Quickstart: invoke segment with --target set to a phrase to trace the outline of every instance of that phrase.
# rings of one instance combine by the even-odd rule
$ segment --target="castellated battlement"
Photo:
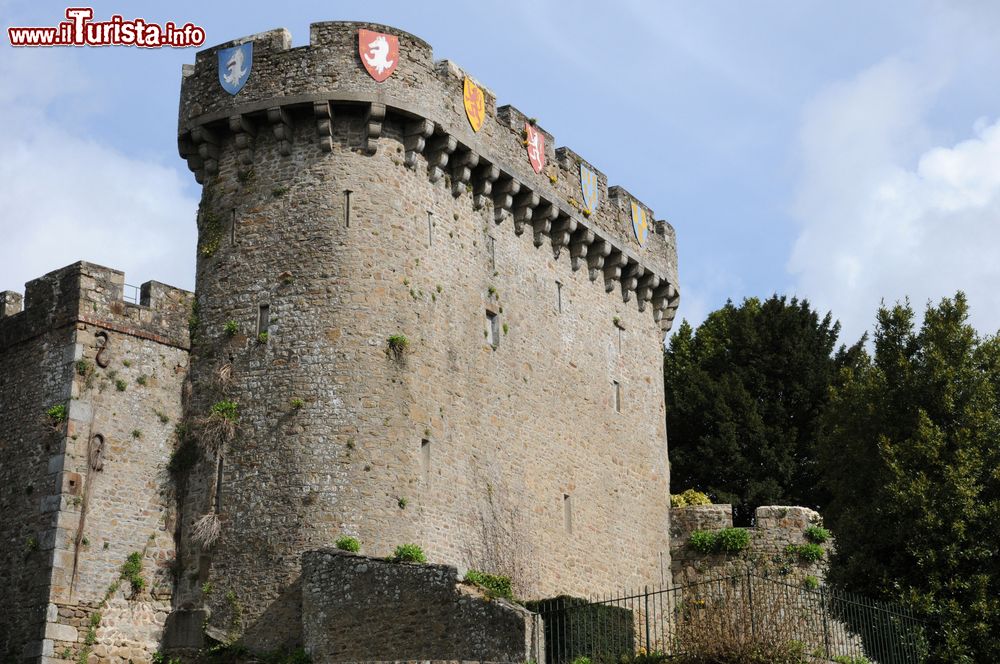
[[[138,288],[137,302],[125,301],[125,276],[123,272],[84,261],[80,261],[27,282],[24,297],[13,291],[0,291],[0,350],[30,339],[51,329],[75,323],[87,323],[137,337],[185,349],[189,347],[188,324],[193,298],[193,293],[155,281],[147,281]]]
[[[484,86],[485,118],[478,133],[472,130],[463,106],[464,70],[448,60],[435,61],[429,44],[399,29],[371,23],[327,22],[311,24],[309,46],[292,48],[290,32],[281,28],[231,41],[197,53],[195,65],[184,68],[178,134],[179,151],[200,183],[208,183],[220,173],[220,156],[230,149],[238,152],[237,170],[247,179],[272,139],[290,164],[301,163],[302,145],[325,154],[341,148],[372,155],[381,150],[400,154],[394,167],[416,170],[437,186],[450,187],[454,198],[466,197],[472,209],[492,208],[493,222],[512,225],[516,235],[531,231],[535,247],[549,242],[555,256],[568,252],[574,272],[586,267],[590,280],[603,285],[608,293],[619,290],[625,302],[636,301],[640,311],[650,310],[663,331],[669,330],[679,303],[676,239],[673,228],[620,186],[608,186],[607,176],[569,148],[557,146],[553,135],[514,106],[497,106],[495,95]],[[382,83],[377,82],[363,69],[358,49],[358,30],[364,28],[399,37],[399,67]],[[218,50],[253,42],[252,74],[235,97],[219,86]],[[545,168],[537,174],[529,164],[524,147],[525,122],[529,122],[544,136]],[[580,180],[581,163],[597,175],[599,206],[585,212]],[[631,206],[634,201],[645,211],[652,227],[642,247],[632,233]]]
[[[671,508],[671,523],[670,527],[672,575],[676,584],[692,583],[702,578],[730,571],[748,562],[758,569],[772,569],[799,579],[811,575],[819,579],[825,577],[826,559],[834,544],[832,539],[823,543],[825,555],[817,561],[803,560],[791,551],[809,542],[806,532],[809,527],[822,525],[822,516],[814,510],[799,506],[761,506],[756,509],[753,527],[749,528],[750,546],[740,554],[700,553],[690,546],[690,536],[697,531],[715,532],[733,527],[732,506],[728,504],[712,504]]]

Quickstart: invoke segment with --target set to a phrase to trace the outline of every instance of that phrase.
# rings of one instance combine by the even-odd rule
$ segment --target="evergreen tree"
[[[749,523],[755,507],[766,504],[789,504],[819,507],[826,501],[818,486],[815,446],[820,416],[828,400],[830,383],[838,361],[846,362],[859,352],[842,349],[837,359],[831,356],[840,330],[829,314],[821,318],[806,302],[775,295],[763,302],[753,297],[736,306],[731,302],[709,315],[696,331],[685,321],[681,323],[665,354],[664,370],[672,487],[679,489],[695,488],[709,493],[716,502],[732,502],[737,523]]]
[[[906,303],[878,311],[873,358],[863,352],[841,372],[824,418],[819,451],[824,480],[833,498],[824,514],[838,541],[829,580],[872,597],[904,602],[929,621],[932,661],[955,663],[1000,662],[1000,430],[1000,341],[996,336],[980,339],[967,321],[968,307],[963,293],[928,308],[919,332],[915,330],[913,309]]]

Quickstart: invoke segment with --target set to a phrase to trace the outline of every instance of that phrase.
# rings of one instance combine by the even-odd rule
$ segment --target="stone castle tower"
[[[364,23],[313,23],[308,46],[293,48],[287,30],[270,31],[201,51],[183,73],[178,145],[203,190],[198,216],[197,284],[192,313],[189,367],[182,390],[184,418],[170,465],[159,456],[157,473],[170,479],[168,517],[176,548],[168,638],[181,645],[194,630],[268,649],[301,641],[301,557],[347,534],[359,538],[363,553],[386,557],[401,543],[419,543],[431,561],[512,574],[521,597],[589,593],[670,580],[668,471],[661,342],[679,303],[674,229],[569,148],[559,147],[539,123],[480,88],[455,63],[434,60],[429,44],[394,28]],[[361,29],[399,40],[395,64],[384,81],[368,73],[358,48]],[[221,86],[219,51],[252,43],[237,93]],[[470,84],[485,96],[481,126],[474,128],[462,102]],[[582,193],[581,166],[596,177],[596,201]],[[125,487],[144,479],[106,465]],[[541,152],[528,159],[537,136]]]

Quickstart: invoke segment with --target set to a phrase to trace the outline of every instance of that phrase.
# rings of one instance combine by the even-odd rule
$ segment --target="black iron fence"
[[[846,661],[855,664],[919,664],[924,658],[923,624],[905,608],[826,588],[811,590],[750,571],[669,588],[648,588],[588,600],[564,596],[529,604],[529,608],[539,613],[544,623],[547,664],[569,664],[584,656],[594,664],[615,664],[662,655],[664,659],[686,655],[703,655],[708,658],[744,654],[777,653],[791,661]]]

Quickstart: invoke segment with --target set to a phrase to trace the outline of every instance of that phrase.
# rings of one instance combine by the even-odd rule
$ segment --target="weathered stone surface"
[[[0,319],[0,452],[5,456],[0,468],[0,541],[12,543],[0,556],[0,605],[5,606],[0,624],[0,661],[18,661],[21,653],[29,660],[72,652],[75,657],[94,610],[102,613],[97,640],[113,639],[148,654],[156,650],[170,600],[172,580],[174,505],[165,466],[174,445],[173,428],[181,415],[181,385],[187,370],[187,324],[192,294],[153,282],[143,284],[137,304],[123,301],[124,274],[82,261],[27,283],[24,311]],[[122,588],[103,606],[101,600],[119,576],[121,566],[131,552],[142,552],[145,590],[127,602]],[[54,421],[44,415],[50,406],[65,406],[66,421]]]
[[[476,588],[458,584],[457,570],[452,566],[397,563],[328,549],[305,552],[302,559],[303,641],[306,650],[316,662],[411,660],[441,660],[522,662],[544,660],[544,631],[539,617],[524,608],[501,599],[489,599]]]
[[[533,173],[520,135],[527,117],[509,106],[500,115],[490,97],[483,131],[472,133],[462,107],[462,77],[434,64],[429,46],[409,34],[385,26],[335,22],[312,25],[310,47],[289,50],[286,31],[254,36],[254,68],[247,86],[235,98],[218,88],[216,48],[201,51],[183,79],[179,135],[185,157],[195,128],[209,127],[218,144],[215,174],[188,160],[204,185],[199,216],[198,321],[192,352],[190,418],[204,417],[222,397],[239,403],[239,431],[217,457],[208,454],[185,481],[178,605],[210,607],[209,628],[217,633],[241,633],[252,648],[269,649],[301,642],[300,554],[348,534],[360,538],[364,552],[384,557],[405,541],[421,544],[431,560],[463,568],[484,566],[499,548],[515,559],[521,596],[581,595],[661,581],[668,572],[668,480],[661,342],[666,307],[678,300],[673,232],[651,233],[644,248],[632,237],[628,193],[601,180],[601,207],[589,217],[580,213],[579,162],[571,151],[549,154],[550,172]],[[357,31],[361,26],[399,36],[401,64],[383,86],[376,86],[357,61]],[[285,131],[256,133],[251,170],[231,125],[236,114],[260,125],[279,115]],[[572,238],[601,240],[606,270],[584,270],[581,245],[570,251]],[[217,513],[222,535],[208,550],[190,537],[197,520]],[[329,120],[318,143],[316,102],[329,105]],[[409,346],[397,357],[386,345],[390,335],[405,335]],[[661,305],[661,319],[640,307],[647,295]],[[495,215],[495,200],[511,207],[510,215]],[[223,389],[215,379],[221,370],[230,378]]]

